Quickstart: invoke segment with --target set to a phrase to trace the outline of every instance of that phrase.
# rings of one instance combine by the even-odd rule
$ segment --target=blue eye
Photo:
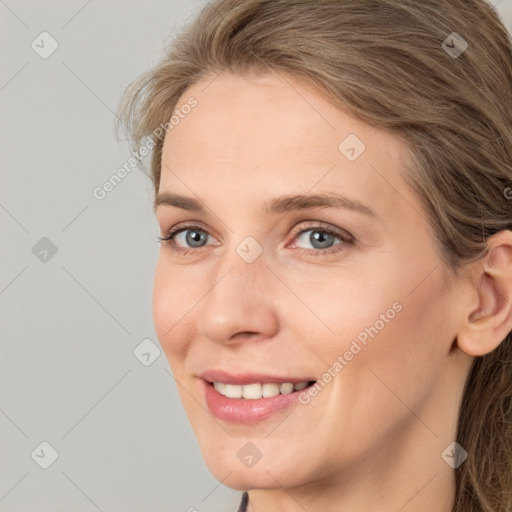
[[[206,244],[209,235],[205,231],[194,229],[184,229],[174,234],[173,238],[184,243],[190,247],[195,248],[200,247]]]
[[[192,226],[190,227],[184,227],[172,230],[168,233],[166,237],[158,237],[159,241],[169,244],[174,251],[178,252],[182,252],[189,248],[193,249],[202,247],[207,244],[205,243],[210,235],[204,230],[196,226]],[[177,239],[180,243],[176,243]]]
[[[337,231],[332,228],[328,225],[317,225],[310,226],[306,229],[296,229],[292,235],[294,240],[299,241],[300,244],[311,244],[312,248],[297,247],[299,253],[311,255],[323,255],[323,256],[337,252],[354,243],[354,238],[347,232],[343,230]],[[184,255],[211,244],[208,244],[209,237],[213,238],[207,231],[199,227],[200,226],[194,226],[177,227],[170,230],[166,237],[158,237],[159,241],[163,242],[169,246],[173,252]]]
[[[300,232],[299,237],[298,235],[297,240],[301,240],[311,244],[314,249],[324,249],[332,247],[334,245],[338,245],[342,241],[340,237],[335,235],[335,234],[323,229],[308,229]],[[309,232],[309,236],[305,235]],[[336,243],[336,239],[340,240]]]

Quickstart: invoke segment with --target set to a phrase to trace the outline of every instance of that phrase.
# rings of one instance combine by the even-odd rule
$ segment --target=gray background
[[[206,470],[182,407],[164,353],[155,358],[159,346],[152,322],[151,289],[158,248],[158,228],[151,211],[151,186],[148,178],[135,169],[101,202],[91,194],[131,157],[128,144],[115,140],[114,115],[123,88],[160,58],[165,37],[172,33],[205,4],[205,0],[132,0],[30,1],[0,0],[0,115],[1,165],[0,209],[2,252],[0,271],[0,462],[0,511],[173,511],[206,512],[235,510],[241,495],[219,484]],[[39,37],[45,30],[58,42],[58,49],[45,60],[30,45],[35,40],[47,52],[51,40]],[[497,5],[511,31],[512,27],[512,0],[501,0]],[[151,339],[149,354],[138,359],[133,351],[144,339]],[[48,442],[59,456],[46,470],[40,467],[52,461]]]

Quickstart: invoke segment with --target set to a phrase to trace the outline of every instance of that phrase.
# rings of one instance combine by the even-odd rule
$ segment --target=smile
[[[300,404],[298,398],[300,393],[317,381],[306,378],[290,378],[267,375],[248,374],[235,376],[219,371],[210,371],[202,375],[200,381],[205,402],[210,413],[217,418],[225,422],[246,425],[254,424],[265,420],[273,416],[280,411]]]
[[[212,382],[216,391],[227,398],[238,399],[244,399],[253,400],[273,397],[279,395],[286,395],[304,389],[309,385],[313,383],[312,381],[304,381],[293,384],[289,382],[279,383],[255,383],[243,385],[229,384],[221,382]]]

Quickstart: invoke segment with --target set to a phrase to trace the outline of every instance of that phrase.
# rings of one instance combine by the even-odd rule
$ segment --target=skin
[[[189,253],[180,255],[162,242],[154,278],[153,312],[156,331],[170,364],[184,406],[208,468],[218,480],[235,489],[250,491],[249,511],[316,511],[447,512],[452,510],[455,490],[454,471],[440,455],[456,438],[457,418],[464,382],[474,355],[483,355],[497,346],[511,329],[512,277],[512,232],[502,232],[490,240],[491,252],[456,279],[444,266],[420,201],[402,178],[406,145],[394,134],[364,124],[332,105],[314,90],[289,76],[273,74],[242,77],[223,72],[214,80],[206,78],[185,91],[176,108],[194,96],[199,105],[165,136],[160,189],[198,199],[209,210],[204,215],[166,204],[155,209],[161,236],[182,223],[198,226],[209,234],[203,247],[189,247],[184,232],[174,241]],[[313,375],[317,380],[346,352],[357,335],[376,322],[396,302],[403,307],[309,403],[281,411],[255,425],[239,425],[218,420],[209,413],[198,374],[217,367],[232,373],[266,372],[278,375]],[[262,213],[265,201],[287,194],[341,193],[372,208],[375,217],[344,208],[314,208],[277,214]],[[309,237],[320,224],[354,237],[353,244],[334,238],[331,252],[314,245]],[[337,147],[351,133],[365,143],[366,150],[351,163]],[[248,235],[254,238],[264,251],[253,263],[246,263],[235,250]],[[236,455],[248,441],[260,451],[262,459],[248,469]],[[310,229],[303,236],[292,232]]]

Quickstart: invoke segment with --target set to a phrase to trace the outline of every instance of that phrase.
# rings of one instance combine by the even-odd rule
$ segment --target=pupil
[[[315,248],[325,248],[330,246],[333,241],[333,235],[319,231],[313,231],[310,237],[310,241]]]
[[[196,247],[201,246],[201,242],[204,241],[205,235],[205,233],[193,230],[191,230],[187,232],[186,240],[188,245],[192,247]]]

